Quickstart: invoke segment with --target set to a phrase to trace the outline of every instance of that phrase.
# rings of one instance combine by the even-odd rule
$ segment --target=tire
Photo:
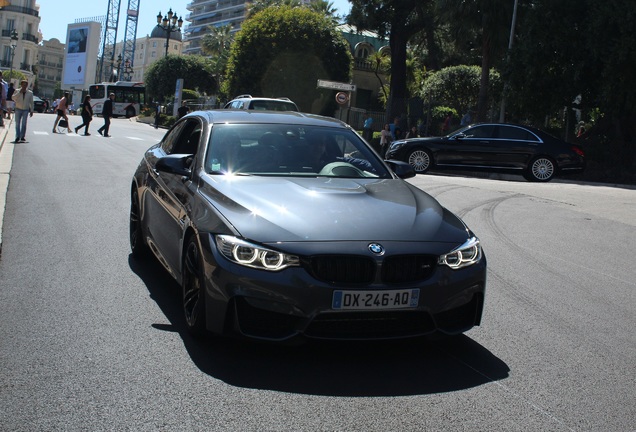
[[[205,324],[206,320],[205,301],[205,281],[203,269],[203,260],[201,251],[194,235],[191,235],[187,241],[183,259],[182,282],[182,303],[186,327],[189,333],[197,337],[205,335]]]
[[[150,251],[144,237],[141,221],[139,198],[136,188],[131,195],[130,223],[129,228],[129,237],[132,255],[136,259],[140,260],[145,259],[150,256]]]
[[[130,118],[135,116],[136,114],[135,109],[130,107],[126,109],[126,118]]]
[[[524,176],[528,181],[535,182],[548,182],[553,179],[556,174],[557,169],[555,164],[553,160],[547,157],[541,156],[533,159],[529,165],[526,172]]]
[[[413,150],[408,154],[407,161],[414,169],[416,173],[426,173],[431,167],[433,163],[432,157],[431,153],[427,150],[417,148]]]

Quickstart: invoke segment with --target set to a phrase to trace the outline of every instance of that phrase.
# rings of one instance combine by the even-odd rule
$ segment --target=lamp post
[[[165,55],[168,55],[169,42],[170,38],[170,34],[174,32],[180,32],[183,23],[183,19],[178,17],[170,8],[166,16],[162,16],[161,11],[157,16],[157,27],[163,29],[166,33],[166,48]]]
[[[9,81],[11,81],[12,77],[13,67],[15,52],[19,38],[18,39],[18,34],[14,28],[11,33],[11,45],[10,43],[11,51],[11,61],[10,68]]]
[[[123,78],[126,81],[130,81],[132,80],[133,70],[132,64],[130,60],[131,59],[126,59],[124,63]]]
[[[115,82],[119,80],[119,73],[122,60],[122,58],[121,54],[119,54],[117,60],[112,64],[111,75],[109,79],[110,82]]]

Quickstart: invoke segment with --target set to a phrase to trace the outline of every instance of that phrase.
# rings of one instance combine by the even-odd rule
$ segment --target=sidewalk
[[[13,152],[14,144],[10,142],[9,137],[12,124],[12,120],[4,119],[4,127],[0,127],[0,256],[1,258],[2,246],[2,231],[4,214],[5,212],[6,198],[9,182],[13,156]]]

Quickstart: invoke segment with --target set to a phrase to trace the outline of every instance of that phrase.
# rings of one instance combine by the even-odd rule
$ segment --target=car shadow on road
[[[389,342],[311,342],[298,346],[294,346],[210,337],[199,339],[193,338],[186,329],[181,308],[180,288],[157,261],[151,259],[139,264],[131,255],[129,262],[131,268],[145,284],[151,297],[169,320],[170,325],[150,323],[156,330],[175,332],[180,335],[192,360],[203,373],[234,386],[302,394],[359,397],[416,395],[457,391],[508,378],[509,367],[484,347],[465,335],[436,342],[411,341]]]

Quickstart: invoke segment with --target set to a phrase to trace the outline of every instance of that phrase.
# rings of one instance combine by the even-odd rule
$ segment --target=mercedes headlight
[[[480,243],[478,238],[472,237],[459,247],[450,252],[439,257],[438,264],[447,266],[453,269],[460,269],[474,264],[480,261],[482,254]]]
[[[218,235],[215,239],[218,250],[228,259],[233,262],[248,267],[270,271],[279,271],[288,267],[299,265],[299,258],[294,255],[290,255],[266,248],[229,235]]]

